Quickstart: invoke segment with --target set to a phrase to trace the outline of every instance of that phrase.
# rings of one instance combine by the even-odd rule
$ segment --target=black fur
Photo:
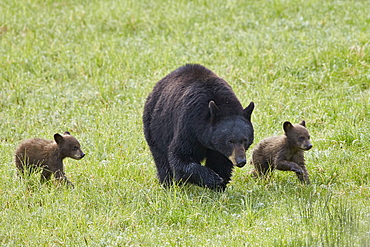
[[[170,185],[173,179],[180,182],[187,182],[215,189],[225,189],[226,184],[230,181],[233,165],[241,167],[245,165],[245,152],[252,143],[254,136],[253,126],[250,121],[251,114],[254,108],[253,102],[244,110],[228,83],[208,69],[200,65],[189,64],[175,70],[158,82],[147,99],[144,110],[143,119],[145,136],[155,161],[160,182],[166,186]],[[201,165],[201,161],[206,159],[205,167]]]

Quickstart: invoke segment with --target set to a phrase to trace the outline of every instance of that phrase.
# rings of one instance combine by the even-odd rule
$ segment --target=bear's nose
[[[312,144],[308,144],[310,145],[307,145],[307,150],[311,149],[313,147]]]
[[[236,160],[237,162],[237,167],[243,167],[246,163],[246,159],[244,158],[240,158]]]
[[[82,153],[81,156],[82,159],[85,155],[85,153]]]

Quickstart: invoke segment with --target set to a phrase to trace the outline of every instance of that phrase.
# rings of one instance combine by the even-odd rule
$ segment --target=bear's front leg
[[[297,163],[290,161],[285,160],[281,160],[276,163],[276,168],[277,170],[288,171],[292,171],[296,173],[297,175],[299,174],[303,174],[304,172],[304,171]]]
[[[69,179],[65,176],[64,172],[60,171],[57,171],[54,175],[55,179],[62,184],[64,184],[71,187],[72,188],[74,188],[74,184],[68,180]]]
[[[304,173],[296,173],[297,176],[301,182],[306,184],[310,184],[309,176],[305,165],[304,163],[300,163],[299,166],[302,168],[303,172]]]
[[[63,167],[63,164],[60,164],[59,162],[59,164],[51,168],[51,170],[54,175],[55,179],[61,183],[71,187],[74,188],[74,187],[73,183],[69,181],[65,175]]]
[[[226,157],[220,153],[219,152],[208,149],[207,151],[206,160],[205,166],[209,168],[215,172],[223,179],[223,183],[222,188],[224,190],[231,179],[233,169],[233,165],[231,161]]]
[[[215,172],[209,168],[201,165],[200,163],[186,161],[176,158],[172,157],[170,164],[173,171],[175,180],[181,182],[188,182],[199,186],[206,187],[213,189],[219,189],[220,187],[224,187],[224,180]]]

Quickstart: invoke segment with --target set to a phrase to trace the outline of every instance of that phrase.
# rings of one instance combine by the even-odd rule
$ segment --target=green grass
[[[0,245],[9,246],[271,246],[370,246],[370,32],[369,1],[318,1],[310,0],[232,1],[158,1],[83,1],[38,1],[34,0],[16,1],[4,0],[0,5]],[[295,123],[305,119],[315,147],[305,154],[312,185],[302,186],[293,173],[277,171],[267,182],[249,177],[250,166],[235,170],[233,180],[223,194],[193,186],[175,187],[167,190],[158,185],[154,163],[143,135],[141,116],[145,100],[155,83],[171,71],[186,63],[199,63],[208,67],[229,82],[245,107],[251,100],[257,104],[252,118],[255,128],[255,142],[247,154],[248,158],[255,143],[267,136],[282,134],[282,122],[289,121]],[[65,159],[66,174],[77,187],[73,190],[51,184],[39,185],[37,173],[24,180],[17,179],[13,153],[21,140],[34,137],[52,139],[54,133],[68,130],[80,141],[87,157],[79,161]]]

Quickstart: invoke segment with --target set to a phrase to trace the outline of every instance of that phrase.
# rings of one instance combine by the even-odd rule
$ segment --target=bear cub
[[[283,123],[283,128],[285,132],[285,135],[279,136],[269,137],[259,142],[253,151],[251,164],[254,165],[254,169],[253,173],[258,176],[263,176],[275,169],[285,171],[291,171],[295,172],[300,181],[303,183],[309,184],[310,182],[304,159],[304,152],[312,148],[312,145],[310,141],[310,136],[304,121],[298,124],[292,124],[288,121]]]
[[[41,183],[50,180],[52,173],[56,179],[73,187],[73,185],[67,178],[64,173],[63,158],[69,157],[77,160],[82,159],[85,155],[81,149],[80,144],[75,137],[74,137],[67,131],[62,135],[56,133],[54,136],[54,141],[37,138],[27,139],[20,144],[16,150],[15,159],[16,166],[19,171],[19,175],[24,175],[24,171],[26,168],[29,172],[33,172],[37,168],[42,168]]]

